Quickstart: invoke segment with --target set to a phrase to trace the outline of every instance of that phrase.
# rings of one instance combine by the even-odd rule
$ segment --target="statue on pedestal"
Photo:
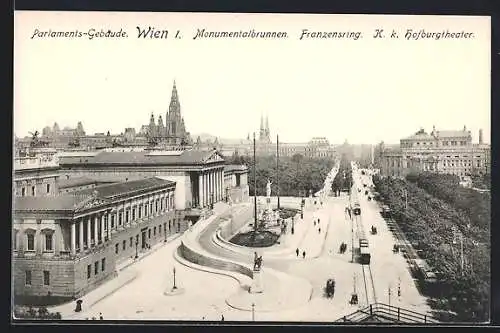
[[[255,252],[254,255],[254,268],[253,266],[254,271],[260,271],[262,264],[262,256],[258,256],[257,252]]]
[[[271,187],[272,181],[271,183],[269,179],[268,179],[266,187],[266,197],[270,197],[271,195]]]

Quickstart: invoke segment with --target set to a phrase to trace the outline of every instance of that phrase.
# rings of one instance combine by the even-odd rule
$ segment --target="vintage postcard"
[[[490,17],[447,16],[83,12],[17,11],[15,15],[14,62],[14,134],[12,230],[12,318],[16,320],[136,320],[230,322],[287,322],[419,324],[482,323],[490,322],[490,84]]]

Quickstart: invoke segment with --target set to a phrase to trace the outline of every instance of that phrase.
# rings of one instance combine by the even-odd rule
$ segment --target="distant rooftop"
[[[111,180],[110,182],[102,181],[94,179],[87,177],[83,176],[85,177],[76,177],[67,179],[61,178],[59,179],[58,183],[58,187],[61,189],[79,186],[94,184],[111,183]]]
[[[190,165],[205,164],[216,152],[212,150],[208,151],[196,150],[185,150],[183,151],[165,152],[143,151],[134,151],[114,152],[102,151],[93,156],[61,156],[60,161],[60,165],[83,165],[87,164],[94,165],[105,164],[128,165]]]

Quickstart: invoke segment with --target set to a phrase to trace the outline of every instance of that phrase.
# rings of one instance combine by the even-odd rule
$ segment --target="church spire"
[[[169,113],[172,112],[181,114],[180,113],[180,105],[178,97],[178,91],[177,93],[176,83],[174,79],[173,86],[171,96],[170,106],[169,107]]]
[[[267,139],[270,139],[269,121],[267,114],[266,116],[266,129],[265,127],[266,135]]]

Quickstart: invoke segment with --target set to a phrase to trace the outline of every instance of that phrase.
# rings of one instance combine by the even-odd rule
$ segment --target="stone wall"
[[[135,244],[137,235],[139,240],[138,252],[149,251],[141,248],[142,229],[146,232],[146,243],[152,246],[165,240],[165,227],[168,236],[178,232],[183,233],[188,227],[188,221],[184,221],[184,212],[172,211],[165,214],[128,227],[112,234],[110,240],[96,247],[87,255],[73,259],[64,259],[60,257],[46,258],[38,256],[28,257],[13,257],[13,266],[14,295],[22,297],[47,296],[49,292],[51,296],[71,299],[82,296],[107,281],[116,277],[116,265],[125,260],[134,258],[136,249]],[[43,270],[50,271],[50,283],[47,287],[43,283]],[[31,285],[25,285],[26,270],[31,271]],[[118,243],[118,253],[115,252],[115,247]],[[104,271],[102,268],[103,258],[105,263]],[[90,278],[87,272],[90,264]],[[98,269],[96,274],[95,269],[96,261]],[[125,240],[125,249],[122,248]]]
[[[242,274],[247,276],[253,279],[253,271],[248,267],[239,264],[224,260],[215,258],[211,258],[203,255],[194,251],[187,246],[182,242],[177,251],[180,256],[185,259],[195,264],[212,268],[221,270],[230,271]]]
[[[231,188],[229,189],[228,193],[233,203],[237,203],[246,202],[249,200],[249,188],[247,184],[243,186]]]
[[[75,266],[73,260],[49,259],[39,259],[35,260],[28,258],[13,258],[13,269],[14,295],[17,296],[21,295],[26,296],[45,296],[49,295],[59,297],[72,297],[74,293]],[[49,271],[50,282],[48,286],[43,284],[43,271]],[[31,284],[26,286],[26,271],[31,271]]]
[[[253,222],[253,207],[252,206],[246,207],[244,209],[233,215],[225,222],[221,223],[220,227],[221,237],[226,240],[230,240],[244,225],[250,222]]]

